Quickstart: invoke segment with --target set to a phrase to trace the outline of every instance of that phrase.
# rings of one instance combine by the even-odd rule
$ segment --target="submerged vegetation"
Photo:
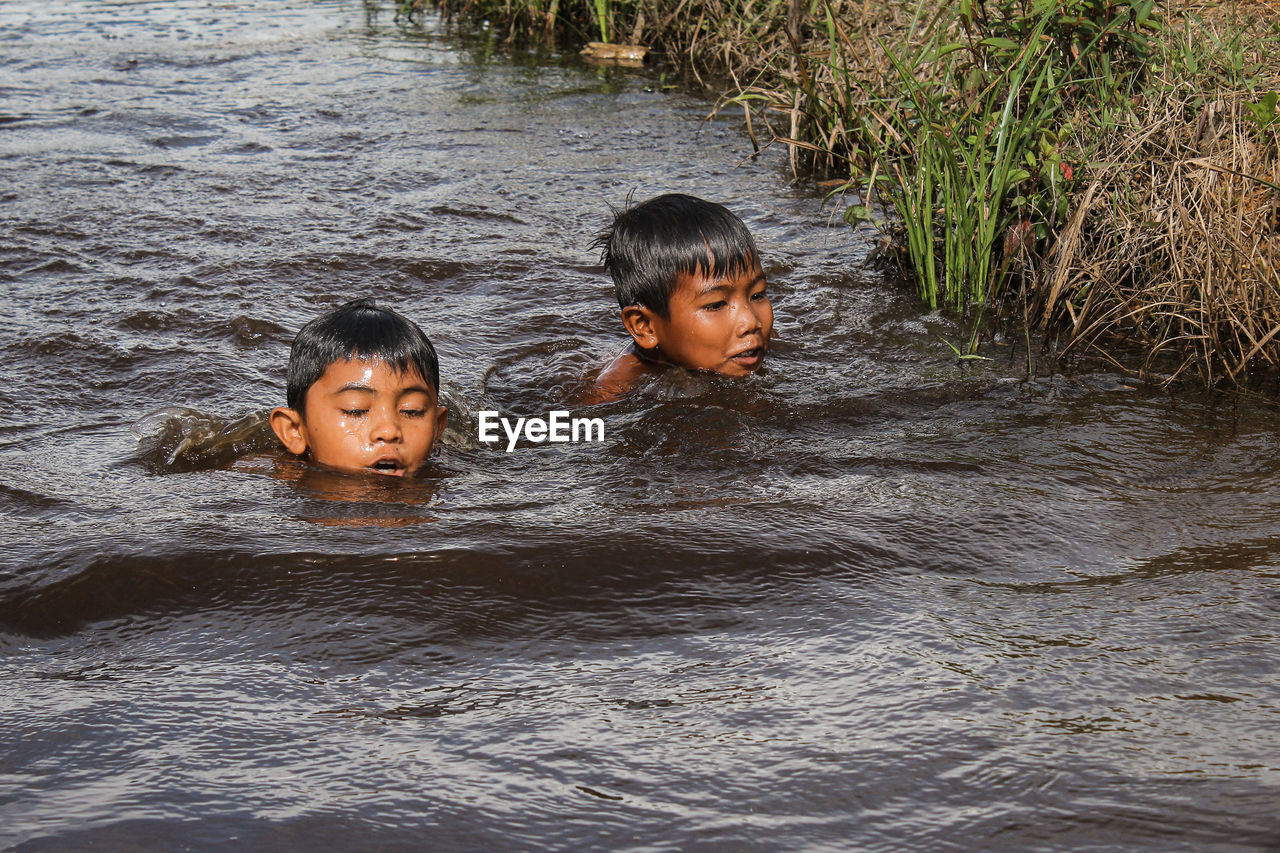
[[[643,43],[724,96],[721,109],[742,108],[753,143],[787,145],[794,174],[812,176],[846,204],[849,224],[874,223],[926,303],[970,316],[974,332],[965,353],[976,352],[993,315],[1021,324],[1062,354],[1092,352],[1124,366],[1157,370],[1167,380],[1193,373],[1209,383],[1238,382],[1280,365],[1280,14],[1265,4],[1155,6],[1154,0],[950,0],[939,5],[881,0],[437,0],[443,14],[486,18],[510,41],[537,39]],[[1143,365],[1114,355],[1141,343]],[[402,12],[421,10],[427,0],[406,0]]]

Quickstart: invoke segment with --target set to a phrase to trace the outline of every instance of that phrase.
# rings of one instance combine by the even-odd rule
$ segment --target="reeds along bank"
[[[1193,372],[1207,382],[1236,381],[1280,365],[1280,128],[1276,105],[1280,76],[1280,19],[1248,11],[1157,10],[1149,3],[986,6],[958,1],[929,16],[899,14],[864,22],[860,7],[824,4],[802,57],[777,57],[772,71],[733,98],[769,121],[768,132],[792,147],[795,166],[849,179],[843,187],[859,196],[847,211],[851,223],[872,220],[893,235],[923,299],[975,317],[971,350],[979,345],[980,318],[993,309],[1044,332],[1066,352],[1092,353],[1172,379]]]

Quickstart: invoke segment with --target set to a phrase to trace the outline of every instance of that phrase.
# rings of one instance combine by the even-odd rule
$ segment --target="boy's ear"
[[[658,344],[654,321],[654,312],[645,306],[637,305],[630,305],[622,309],[622,319],[624,326],[640,349],[649,350],[655,348]]]
[[[304,422],[299,412],[291,408],[285,407],[277,407],[270,413],[270,423],[273,431],[287,450],[295,455],[301,456],[306,452],[308,444]]]

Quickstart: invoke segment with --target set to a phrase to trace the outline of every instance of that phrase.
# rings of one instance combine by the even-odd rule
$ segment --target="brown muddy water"
[[[1249,850],[1280,848],[1280,467],[1274,410],[1222,399],[1172,397],[1099,372],[1025,380],[1019,359],[959,365],[942,342],[963,333],[863,265],[870,241],[850,234],[810,190],[789,187],[780,156],[754,161],[735,118],[701,123],[711,104],[661,87],[659,72],[588,69],[571,56],[523,63],[441,32],[398,27],[388,6],[306,0],[62,2],[0,4],[0,269],[5,307],[0,426],[0,844],[14,849]],[[677,189],[720,200],[742,215],[763,245],[782,339],[762,376],[738,382],[672,373],[593,413],[606,421],[604,442],[495,448],[475,441],[477,410],[545,416],[622,345],[616,306],[587,246],[613,203]],[[286,347],[299,326],[328,305],[372,293],[421,321],[439,348],[453,420],[435,470],[419,483],[364,482],[291,466],[249,431],[208,451],[205,434],[283,401]]]

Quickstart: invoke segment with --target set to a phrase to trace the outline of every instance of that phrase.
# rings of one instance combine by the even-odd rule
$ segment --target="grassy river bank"
[[[843,202],[850,226],[879,228],[893,257],[929,305],[964,313],[973,333],[958,353],[973,355],[995,323],[1034,334],[1057,357],[1087,354],[1166,381],[1194,377],[1207,384],[1243,385],[1280,374],[1280,11],[1269,3],[1157,5],[1151,0],[1030,0],[1026,2],[949,1],[940,6],[873,0],[438,0],[439,12],[462,19],[485,19],[510,42],[554,41],[563,49],[591,40],[642,44],[723,97],[720,108],[741,110],[755,145],[787,145],[794,174],[815,179]],[[429,0],[410,0],[401,12],[422,11]]]

